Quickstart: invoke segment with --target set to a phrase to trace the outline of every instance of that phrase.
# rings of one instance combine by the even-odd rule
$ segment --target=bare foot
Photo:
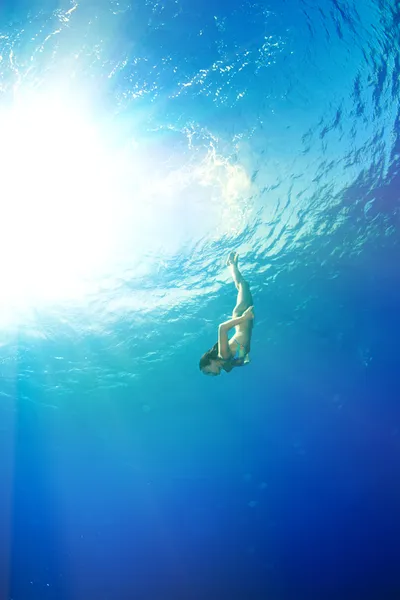
[[[239,255],[237,252],[233,251],[232,251],[229,256],[226,263],[227,266],[234,265],[232,266],[237,266]]]

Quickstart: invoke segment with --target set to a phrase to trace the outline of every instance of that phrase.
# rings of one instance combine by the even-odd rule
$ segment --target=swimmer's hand
[[[253,320],[254,318],[254,306],[250,306],[243,312],[242,317],[243,321]]]

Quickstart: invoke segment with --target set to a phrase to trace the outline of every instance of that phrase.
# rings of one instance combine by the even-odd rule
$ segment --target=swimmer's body
[[[220,324],[218,330],[218,342],[201,357],[199,366],[203,374],[211,376],[216,376],[220,374],[222,370],[229,372],[235,367],[243,366],[250,361],[249,354],[254,315],[253,308],[253,301],[249,285],[244,279],[238,267],[238,253],[233,252],[228,256],[227,264],[230,268],[233,280],[238,291],[237,302],[232,314],[232,319]],[[235,335],[229,340],[228,333],[231,329],[235,329]]]

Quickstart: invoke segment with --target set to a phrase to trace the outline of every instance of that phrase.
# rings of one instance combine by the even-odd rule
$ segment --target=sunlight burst
[[[92,274],[105,262],[112,240],[112,162],[105,149],[104,144],[94,124],[76,107],[70,105],[56,97],[32,95],[0,115],[0,158],[3,174],[0,184],[1,220],[0,248],[1,257],[2,300],[19,300],[50,299],[74,292],[74,288],[82,278]]]

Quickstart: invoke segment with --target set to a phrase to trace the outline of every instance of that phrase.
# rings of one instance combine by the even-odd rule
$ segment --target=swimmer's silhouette
[[[230,268],[234,282],[238,291],[237,302],[232,315],[232,319],[219,325],[218,332],[218,342],[201,357],[199,366],[201,371],[206,375],[215,376],[220,374],[222,369],[229,373],[235,367],[242,366],[250,362],[249,354],[254,315],[253,310],[253,301],[249,286],[242,276],[238,267],[238,253],[233,252],[228,256],[227,264]],[[235,328],[235,335],[229,340],[227,332]]]

